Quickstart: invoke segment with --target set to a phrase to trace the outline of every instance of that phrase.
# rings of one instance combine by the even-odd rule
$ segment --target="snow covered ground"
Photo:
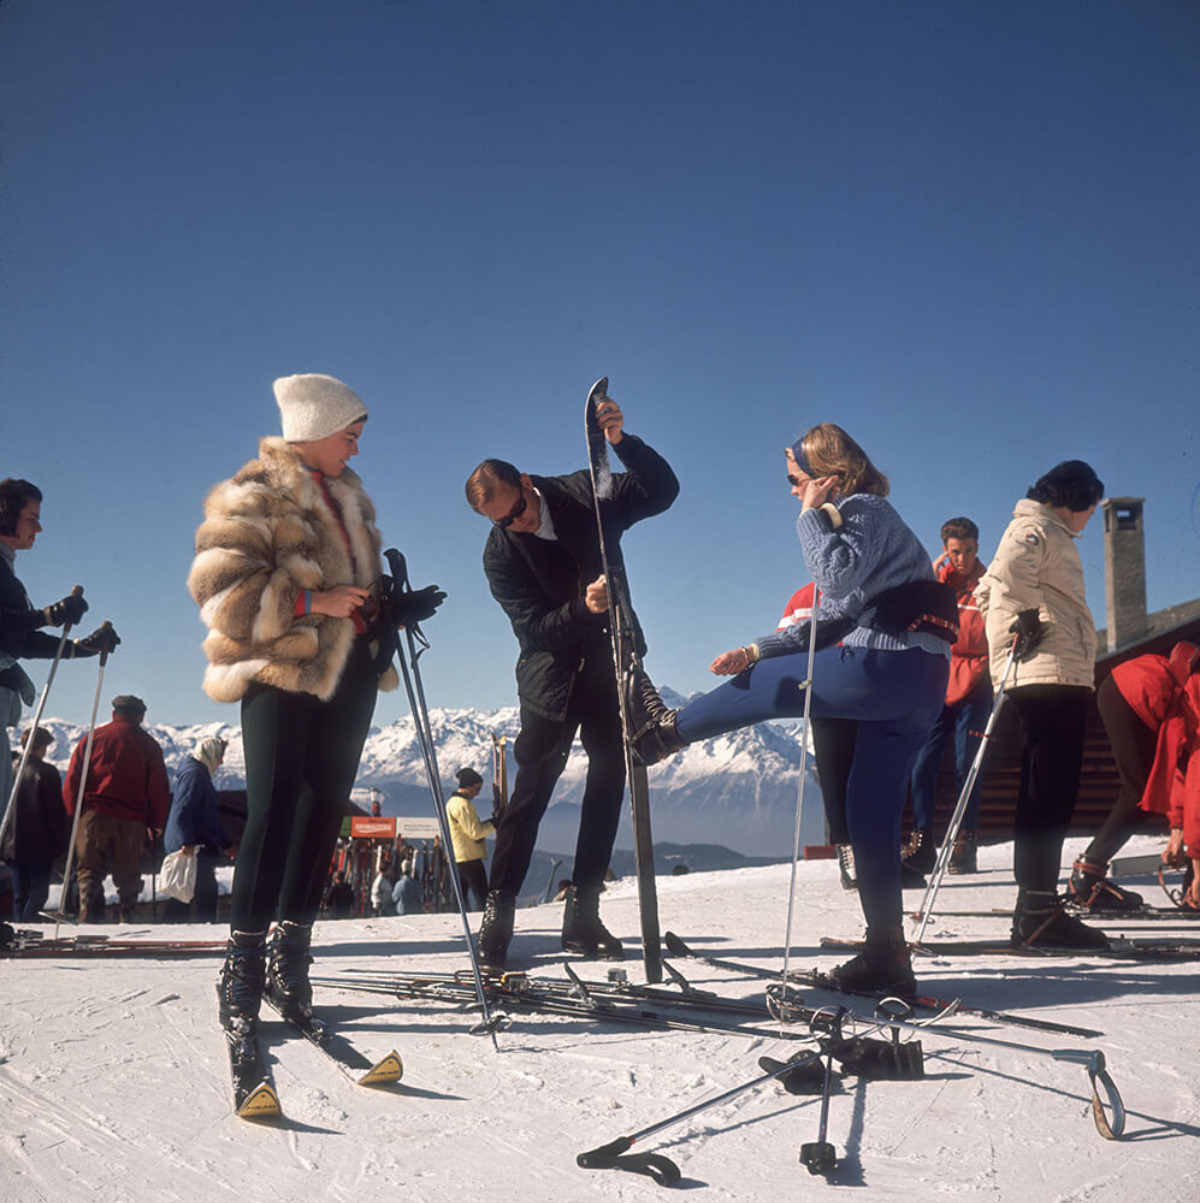
[[[518,1014],[498,1043],[468,1034],[469,1018],[443,1004],[417,1004],[346,991],[319,990],[317,1005],[363,1048],[379,1056],[394,1046],[405,1060],[404,1081],[381,1091],[355,1087],[313,1048],[266,1024],[285,1119],[270,1125],[240,1121],[232,1113],[223,1041],[215,1020],[215,956],[189,959],[0,960],[0,1197],[8,1203],[37,1201],[359,1200],[392,1194],[407,1201],[645,1200],[670,1194],[646,1177],[577,1168],[576,1154],[652,1124],[759,1075],[759,1055],[789,1056],[798,1046],[764,1031],[763,1037],[643,1031],[566,1018]],[[706,1199],[771,1200],[849,1188],[860,1203],[888,1199],[1193,1203],[1199,1197],[1200,1073],[1197,963],[1123,963],[1087,957],[1057,960],[947,956],[921,960],[918,980],[931,993],[1101,1029],[1104,1038],[1086,1041],[959,1018],[962,1035],[927,1033],[925,1080],[876,1083],[844,1078],[832,1100],[828,1134],[841,1163],[828,1177],[812,1177],[797,1159],[801,1145],[817,1139],[819,1099],[789,1095],[771,1082],[638,1145],[671,1157],[683,1171],[680,1186]],[[662,924],[709,954],[778,969],[784,936],[788,866],[659,878]],[[452,971],[466,964],[456,916],[427,916],[324,923],[317,930],[318,970]],[[800,866],[794,964],[831,966],[840,959],[818,948],[819,936],[859,934],[857,896],[840,890],[833,861]],[[1085,1071],[1026,1051],[972,1044],[973,1032],[1041,1048],[1102,1047],[1129,1112],[1125,1139],[1105,1142],[1093,1126]],[[949,879],[942,906],[968,910],[1012,905],[1011,846],[983,849],[979,876]],[[552,904],[519,912],[513,958],[524,969],[562,977],[556,939],[562,909]],[[634,945],[639,930],[634,883],[622,880],[607,894],[602,914],[615,933]],[[682,960],[676,964],[695,984],[732,996],[759,997],[763,983]],[[936,938],[1004,935],[1005,918],[942,918],[929,931]],[[215,928],[110,928],[111,935],[213,938]],[[1139,936],[1200,935],[1182,922],[1139,925]],[[1161,842],[1142,838],[1126,851],[1151,851]],[[587,965],[581,975],[602,980],[605,966]],[[632,980],[641,980],[640,960],[626,961]]]

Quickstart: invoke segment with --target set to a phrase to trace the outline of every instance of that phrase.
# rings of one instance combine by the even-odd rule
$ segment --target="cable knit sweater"
[[[806,566],[821,593],[817,622],[837,618],[857,619],[870,600],[890,588],[918,580],[935,579],[930,560],[920,542],[885,498],[869,494],[856,494],[836,502],[843,524],[835,531],[828,516],[817,508],[801,512],[796,525]],[[856,627],[842,639],[843,646],[888,650],[918,648],[949,659],[951,646],[936,636],[922,631],[894,635],[864,627]],[[807,645],[806,626],[798,625],[760,637],[756,642],[761,657],[789,654]]]

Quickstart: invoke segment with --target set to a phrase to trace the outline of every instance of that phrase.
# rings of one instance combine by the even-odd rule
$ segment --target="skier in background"
[[[503,460],[488,459],[472,472],[465,486],[469,505],[493,524],[482,557],[491,592],[509,618],[520,648],[517,671],[521,729],[513,751],[519,772],[498,827],[480,939],[481,956],[488,967],[502,968],[512,936],[515,902],[531,860],[540,823],[578,730],[589,761],[574,862],[574,877],[564,912],[562,948],[586,956],[622,957],[622,946],[599,919],[599,895],[618,827],[625,784],[624,746],[608,622],[608,592],[603,574],[590,473],[586,470],[559,477],[529,476]],[[680,487],[668,463],[640,439],[624,432],[624,414],[610,397],[597,408],[600,427],[627,471],[614,476],[612,496],[601,501],[609,566],[623,568],[620,536],[637,522],[668,510]],[[630,614],[640,655],[646,643],[635,615]]]
[[[176,786],[164,835],[164,850],[167,855],[180,850],[196,857],[196,879],[194,896],[190,904],[173,897],[168,900],[163,913],[164,922],[187,922],[194,907],[196,920],[205,923],[216,923],[219,896],[216,874],[217,865],[222,859],[233,861],[238,849],[219,822],[219,799],[212,779],[224,759],[227,741],[212,735],[200,741],[193,754],[182,761],[176,773]]]
[[[3,859],[11,862],[14,878],[14,918],[18,921],[34,921],[46,905],[54,865],[69,848],[70,821],[62,799],[62,783],[58,769],[43,758],[55,740],[45,728],[26,728],[22,735],[22,747],[29,746],[28,759],[14,800],[14,812],[4,840]],[[14,752],[13,761],[17,764],[18,754]]]
[[[480,774],[470,767],[464,767],[455,774],[459,785],[446,803],[454,856],[465,900],[469,909],[478,910],[483,908],[488,891],[485,862],[486,856],[485,837],[495,831],[494,820],[481,821],[474,803],[482,788],[483,780]]]

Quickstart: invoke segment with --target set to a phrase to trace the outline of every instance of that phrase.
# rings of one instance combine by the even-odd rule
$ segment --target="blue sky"
[[[350,382],[372,409],[357,467],[376,503],[386,543],[404,549],[417,585],[434,580],[449,591],[422,668],[432,706],[513,705],[515,642],[479,567],[486,527],[462,499],[465,475],[488,454],[545,475],[583,466],[583,398],[604,374],[629,423],[673,462],[684,488],[673,510],[626,537],[634,599],[652,644],[651,673],[680,691],[707,687],[710,657],[772,627],[790,591],[804,581],[780,448],[818,420],[842,423],[891,477],[894,503],[934,554],[945,517],[972,515],[988,554],[1027,485],[1061,458],[1090,460],[1113,495],[1145,496],[1151,608],[1200,596],[1200,455],[1197,378],[1200,247],[1200,9],[1193,3],[754,2],[243,0],[9,0],[0,7],[0,371],[5,433],[0,475],[27,476],[43,488],[45,533],[17,567],[37,605],[84,584],[96,619],[111,618],[125,639],[107,672],[105,694],[140,693],[154,722],[238,721],[200,692],[202,627],[184,586],[204,493],[279,429],[270,382],[288,372],[325,371]],[[95,685],[94,663],[63,668],[49,711],[84,722]],[[1081,542],[1092,611],[1104,623],[1103,542],[1097,520]],[[385,696],[376,711],[381,724],[406,712],[401,696]]]

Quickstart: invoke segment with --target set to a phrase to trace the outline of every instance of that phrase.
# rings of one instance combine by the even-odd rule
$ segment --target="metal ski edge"
[[[1053,1021],[1034,1018],[975,1006],[962,1000],[950,1000],[926,994],[921,994],[909,1001],[928,1010],[939,1011],[957,1003],[957,1012],[961,1015],[998,1023],[1090,1039],[1100,1038],[1105,1034],[1099,1030]],[[692,950],[676,933],[668,932],[663,936],[668,950],[673,955],[692,959],[727,971],[774,981],[781,980],[781,973],[739,962],[710,957]],[[878,999],[879,995],[868,992],[851,991],[836,984],[820,971],[790,970],[788,980],[847,996]]]
[[[403,1077],[403,1061],[394,1048],[376,1062],[362,1053],[348,1038],[323,1023],[319,1031],[291,1019],[284,1015],[274,1001],[264,994],[264,1000],[280,1017],[289,1029],[297,1033],[326,1056],[354,1084],[362,1086],[380,1086],[393,1084]]]

